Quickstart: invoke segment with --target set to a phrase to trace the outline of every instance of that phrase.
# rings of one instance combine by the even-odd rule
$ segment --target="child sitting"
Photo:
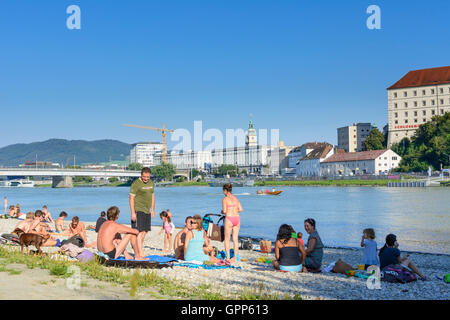
[[[303,236],[301,232],[298,232],[297,234],[297,238],[300,243],[303,248],[304,246],[304,242],[302,238],[302,236]]]
[[[364,249],[362,265],[363,263],[365,266],[365,271],[371,265],[378,265],[379,263],[377,255],[377,244],[375,240],[375,233],[374,229],[370,228],[363,230],[363,234],[361,242],[361,247],[365,248]]]
[[[159,234],[161,234],[163,230],[165,231],[164,240],[164,247],[162,251],[163,253],[167,252],[171,252],[172,242],[172,235],[175,228],[174,223],[173,225],[171,216],[172,217],[171,213],[170,216],[167,211],[162,211],[160,214],[161,219],[163,220],[163,224]]]

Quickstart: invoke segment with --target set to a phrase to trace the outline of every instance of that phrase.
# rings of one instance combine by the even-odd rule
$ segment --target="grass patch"
[[[0,258],[4,259],[0,264],[0,272],[11,272],[6,267],[7,264],[16,263],[25,265],[30,269],[35,268],[48,269],[49,273],[55,276],[65,278],[70,277],[69,266],[78,266],[83,274],[93,279],[108,282],[114,285],[122,285],[129,288],[130,297],[134,298],[139,290],[143,288],[152,288],[165,299],[168,297],[185,299],[208,300],[239,300],[280,299],[285,298],[269,292],[265,290],[262,283],[249,289],[244,289],[242,293],[236,293],[217,291],[209,284],[202,283],[195,286],[187,282],[174,279],[169,279],[162,276],[158,275],[156,271],[149,269],[139,269],[133,270],[109,267],[105,267],[94,260],[86,263],[68,261],[54,260],[47,256],[41,256],[22,255],[17,248],[6,246],[0,246]],[[87,286],[86,282],[82,282],[80,286]],[[103,284],[98,284],[97,287],[104,288]]]

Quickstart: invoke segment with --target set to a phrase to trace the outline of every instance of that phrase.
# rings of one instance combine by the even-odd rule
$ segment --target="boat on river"
[[[34,187],[34,182],[29,180],[11,180],[9,184],[9,187],[17,187],[26,188],[30,188]]]
[[[267,190],[263,191],[261,190],[257,190],[257,194],[260,195],[278,195],[282,193],[282,190],[269,191]]]

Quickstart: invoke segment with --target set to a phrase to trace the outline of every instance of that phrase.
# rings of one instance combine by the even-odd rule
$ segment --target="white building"
[[[340,152],[346,152],[343,150],[338,149],[327,143],[323,143],[304,157],[300,159],[296,167],[296,175],[303,177],[315,177],[321,175],[321,163],[330,157],[334,154]]]
[[[156,142],[140,142],[132,145],[132,148],[130,152],[130,163],[139,163],[146,167],[150,167],[161,163],[159,159],[157,163],[155,158],[159,156],[160,159],[163,147],[162,143]]]
[[[364,142],[367,137],[370,133],[373,127],[371,123],[355,123],[351,126],[342,127],[337,129],[338,146],[337,147],[346,151],[347,152],[358,152],[364,150]]]
[[[431,120],[432,116],[442,115],[446,112],[450,112],[450,66],[444,67],[417,70],[411,71],[394,84],[387,89],[388,95],[388,148],[394,143],[398,143],[404,138],[411,138],[419,126]]]
[[[288,157],[288,167],[292,169],[293,169],[294,172],[296,168],[299,163],[300,159],[301,159],[308,155],[310,152],[324,144],[328,144],[325,142],[309,142],[294,148],[289,152]]]
[[[270,149],[267,154],[269,170],[269,174],[276,175],[286,171],[289,166],[288,160],[289,160],[288,156],[290,152],[294,149],[294,146],[288,146],[284,145],[283,141],[281,139],[276,147]]]
[[[217,168],[223,165],[233,165],[245,170],[249,173],[261,173],[264,166],[268,166],[268,154],[273,147],[269,145],[258,145],[256,131],[254,128],[252,120],[250,120],[249,127],[246,137],[245,146],[221,149],[215,149],[211,150],[211,168]]]
[[[346,175],[371,174],[377,175],[390,173],[389,172],[398,166],[401,160],[400,156],[391,150],[374,150],[369,151],[346,153],[337,153],[331,156],[327,159],[321,162],[321,176]]]
[[[211,152],[207,151],[195,151],[190,150],[186,151],[172,151],[166,155],[166,162],[174,165],[178,169],[192,169],[205,170],[205,164],[211,163]],[[158,165],[162,163],[162,155],[160,154],[155,156],[155,165]]]

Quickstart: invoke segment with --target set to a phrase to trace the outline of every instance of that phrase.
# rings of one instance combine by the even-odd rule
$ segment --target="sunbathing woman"
[[[240,227],[240,219],[239,212],[243,211],[242,207],[239,201],[232,193],[232,184],[225,184],[223,187],[223,192],[225,196],[222,202],[222,213],[226,215],[224,226],[224,237],[225,235],[224,243],[226,255],[230,262],[235,262],[237,259],[239,244],[238,238]],[[233,258],[229,259],[230,255],[230,244],[231,232],[233,239],[234,254]]]

